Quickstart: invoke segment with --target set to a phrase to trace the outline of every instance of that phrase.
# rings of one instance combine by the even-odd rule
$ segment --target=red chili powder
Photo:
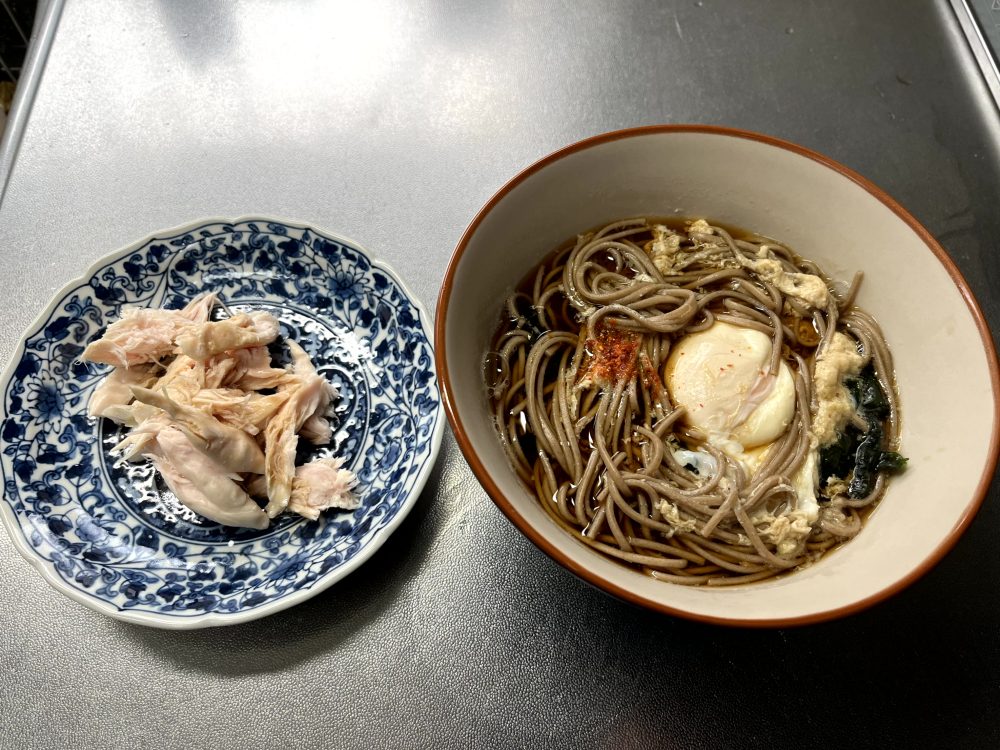
[[[638,364],[637,356],[641,341],[639,334],[617,330],[603,323],[599,323],[585,345],[591,356],[589,367],[584,369],[581,376],[589,369],[595,381],[611,384],[629,380],[635,377]]]

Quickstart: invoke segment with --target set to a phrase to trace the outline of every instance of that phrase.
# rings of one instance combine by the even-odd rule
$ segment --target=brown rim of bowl
[[[495,193],[477,214],[459,241],[447,268],[438,300],[435,323],[436,363],[442,386],[445,409],[460,448],[478,480],[494,502],[519,530],[551,558],[585,581],[628,602],[661,612],[691,620],[721,625],[764,628],[796,626],[819,623],[857,613],[898,593],[928,572],[951,550],[974,518],[984,499],[996,468],[1000,446],[1000,370],[992,337],[982,312],[965,279],[949,255],[923,226],[893,198],[858,173],[815,151],[781,139],[749,131],[717,126],[679,124],[645,126],[613,131],[581,140],[554,152],[522,170]],[[598,575],[564,555],[521,516],[495,483],[475,452],[453,401],[449,371],[447,367],[445,322],[455,273],[471,237],[496,204],[529,176],[570,154],[615,140],[659,133],[697,133],[748,139],[783,149],[808,158],[843,175],[865,190],[891,210],[915,232],[942,264],[958,288],[975,321],[987,356],[993,396],[993,423],[988,457],[973,496],[959,520],[937,547],[911,572],[882,590],[851,604],[802,616],[766,619],[743,619],[702,615],[671,607],[636,594]]]

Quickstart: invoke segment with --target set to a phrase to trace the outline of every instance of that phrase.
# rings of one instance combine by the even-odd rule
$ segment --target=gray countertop
[[[261,214],[306,220],[357,240],[393,265],[431,312],[450,253],[477,209],[517,170],[558,147],[599,132],[641,124],[694,121],[758,130],[812,147],[861,172],[898,199],[949,249],[977,295],[994,330],[1000,321],[999,119],[947,1],[608,2],[604,0],[483,2],[146,2],[72,0],[45,8],[55,31],[24,114],[0,211],[0,359],[8,360],[20,334],[56,291],[100,257],[156,231],[208,216]],[[52,591],[0,534],[0,747],[559,747],[998,746],[1000,738],[1000,560],[995,539],[1000,513],[995,485],[977,519],[953,552],[925,578],[892,600],[846,620],[794,630],[752,632],[704,626],[641,611],[588,587],[539,552],[493,507],[447,433],[436,469],[412,514],[378,553],[356,573],[305,604],[251,624],[193,632],[157,631],[104,618]]]

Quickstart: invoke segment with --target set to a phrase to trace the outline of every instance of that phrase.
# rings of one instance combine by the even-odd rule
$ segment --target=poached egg
[[[771,338],[759,331],[717,321],[707,330],[685,336],[674,347],[667,360],[666,383],[675,404],[685,407],[687,423],[705,434],[710,443],[737,459],[747,450],[768,445],[783,434],[794,416],[795,404],[795,387],[790,368],[782,360],[775,377],[768,373],[772,347]]]
[[[703,433],[708,442],[740,463],[749,478],[753,476],[771,446],[786,430],[794,417],[796,398],[794,379],[788,365],[782,360],[775,375],[769,373],[773,339],[762,332],[717,321],[708,329],[685,336],[676,343],[667,360],[665,381],[674,403],[685,408],[687,424]],[[819,509],[816,497],[819,476],[814,445],[802,466],[791,479],[797,499],[795,514],[806,522],[805,529],[817,518]],[[702,451],[678,451],[678,459],[700,470],[714,471],[714,460],[703,461],[696,455]]]

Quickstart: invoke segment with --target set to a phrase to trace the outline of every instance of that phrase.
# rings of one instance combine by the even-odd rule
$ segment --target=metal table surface
[[[289,3],[72,1],[44,6],[49,31],[16,137],[6,144],[10,174],[0,208],[0,358],[9,359],[18,337],[55,291],[97,258],[144,236],[200,217],[260,213],[307,220],[358,240],[394,266],[431,311],[450,252],[478,207],[515,171],[564,144],[609,129],[660,122],[703,122],[758,130],[803,143],[853,167],[899,198],[950,250],[982,303],[993,330],[1000,330],[1000,214],[996,210],[1000,165],[998,116],[947,0],[731,3],[720,0],[609,3],[602,0],[460,3],[443,0]],[[543,747],[998,746],[1000,740],[1000,571],[997,485],[957,548],[925,578],[892,600],[846,620],[786,631],[746,631],[705,626],[641,611],[592,589],[549,560],[514,529],[478,486],[449,433],[430,481],[412,514],[383,548],[357,572],[308,603],[251,624],[192,632],[157,631],[104,618],[54,592],[0,536],[0,747]]]

